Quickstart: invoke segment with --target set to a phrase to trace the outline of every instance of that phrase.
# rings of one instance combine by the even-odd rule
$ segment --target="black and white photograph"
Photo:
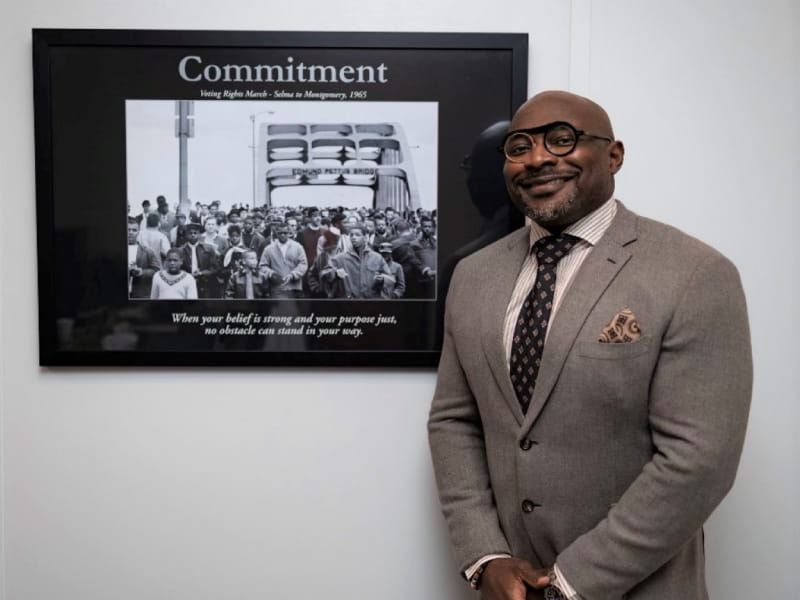
[[[147,300],[291,300],[301,298],[347,300],[380,300],[435,299],[437,260],[437,134],[438,102],[255,101],[215,100],[126,100],[126,135],[129,298]]]
[[[496,147],[515,107],[524,100],[527,80],[527,34],[371,33],[41,29],[33,32],[41,364],[57,366],[131,366],[382,365],[395,367],[436,365],[442,345],[444,304],[457,261],[518,227],[522,221],[492,174],[503,161]]]

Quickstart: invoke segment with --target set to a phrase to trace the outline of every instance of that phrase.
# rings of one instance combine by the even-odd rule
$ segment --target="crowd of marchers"
[[[140,213],[132,215],[128,206],[128,289],[130,298],[148,299],[431,299],[435,297],[437,242],[437,211],[362,208],[272,207],[232,206],[228,211],[220,210],[219,200],[208,204],[196,203],[188,213],[170,206],[164,196],[159,196],[155,208],[145,199]]]

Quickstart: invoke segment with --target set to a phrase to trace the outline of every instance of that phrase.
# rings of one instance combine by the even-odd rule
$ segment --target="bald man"
[[[736,268],[717,251],[671,227],[634,214],[614,197],[614,177],[623,165],[624,147],[615,137],[607,112],[590,100],[564,92],[545,92],[530,99],[516,113],[502,144],[506,187],[514,204],[529,220],[529,225],[462,260],[456,268],[447,298],[444,341],[428,429],[440,498],[461,572],[486,600],[581,598],[585,600],[700,600],[708,598],[704,573],[703,524],[733,484],[744,437],[752,384],[751,352],[744,296]]]

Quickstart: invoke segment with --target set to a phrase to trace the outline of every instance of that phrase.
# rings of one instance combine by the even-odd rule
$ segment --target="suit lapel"
[[[609,228],[581,266],[561,304],[558,312],[551,323],[533,397],[526,416],[523,430],[526,434],[544,406],[558,378],[574,342],[587,317],[604,292],[630,258],[632,253],[625,247],[636,239],[636,216],[619,204],[617,214]]]
[[[507,247],[501,249],[503,260],[509,267],[496,269],[487,275],[486,288],[486,296],[482,318],[481,338],[485,355],[493,376],[504,398],[519,424],[523,422],[523,414],[510,380],[503,335],[506,312],[517,277],[524,261],[530,251],[529,238],[529,228],[525,227],[513,234],[507,243]]]

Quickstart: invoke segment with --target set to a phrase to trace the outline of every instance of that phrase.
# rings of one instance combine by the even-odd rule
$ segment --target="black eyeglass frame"
[[[587,137],[604,140],[610,142],[614,142],[615,140],[607,136],[578,129],[570,123],[565,121],[557,121],[533,128],[523,129],[519,129],[508,132],[504,138],[502,144],[497,147],[497,150],[505,156],[506,160],[516,163],[524,162],[524,160],[516,160],[508,155],[506,151],[506,144],[511,137],[517,134],[525,134],[529,136],[532,143],[531,152],[537,143],[533,139],[533,135],[540,133],[544,133],[543,140],[544,147],[552,156],[561,157],[569,155],[576,149],[581,137]],[[550,148],[547,142],[547,133],[557,127],[565,127],[571,130],[575,136],[574,144],[565,152],[557,152]]]

